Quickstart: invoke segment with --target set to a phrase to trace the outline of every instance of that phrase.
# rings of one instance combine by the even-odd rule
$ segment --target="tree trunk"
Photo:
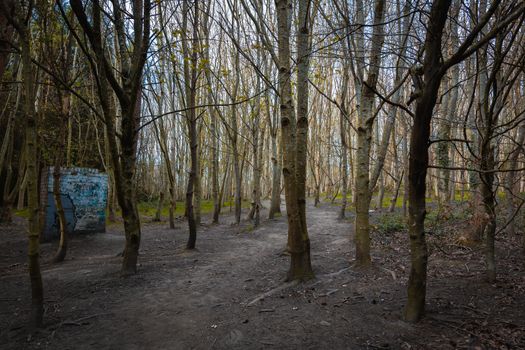
[[[27,170],[27,192],[29,216],[28,221],[28,255],[29,259],[28,266],[30,278],[32,295],[31,313],[32,324],[37,327],[41,327],[43,323],[43,287],[39,261],[40,239],[39,210],[38,168],[37,123],[35,112],[35,90],[34,77],[32,68],[30,34],[27,26],[18,26],[19,40],[21,48],[22,65],[23,73],[23,85],[25,94],[24,105],[24,109],[26,122],[25,127],[26,132],[25,145]]]
[[[370,158],[371,142],[374,119],[374,102],[375,96],[374,91],[376,87],[377,83],[381,58],[381,49],[383,44],[384,38],[383,34],[384,28],[382,24],[384,16],[384,1],[376,0],[374,8],[374,26],[372,38],[372,47],[370,53],[371,59],[367,79],[362,85],[361,97],[358,115],[357,141],[356,194],[355,202],[356,210],[355,229],[356,263],[360,266],[365,266],[371,263],[370,251],[369,220],[369,209],[371,196],[370,185]]]
[[[5,175],[3,184],[0,185],[0,192],[2,196],[0,199],[0,223],[12,223],[12,208],[14,200],[14,196],[10,196],[13,190],[16,195],[17,188],[16,187],[12,190],[13,171],[12,167],[14,142],[14,117],[17,107],[13,113],[13,117],[9,117],[4,138],[2,141],[2,147],[0,157],[0,177],[5,169]],[[17,182],[19,185],[19,180]]]
[[[391,203],[389,208],[389,212],[394,212],[396,205],[399,192],[404,175],[404,171],[402,170],[400,175],[398,175],[398,179],[396,179],[394,192],[391,198]]]
[[[242,203],[242,181],[239,155],[237,143],[237,135],[234,135],[235,141],[232,145],[233,151],[233,165],[235,186],[234,195],[234,211],[235,223],[239,224],[241,219]],[[232,131],[236,133],[238,131]]]
[[[298,10],[297,67],[297,85],[296,89],[297,101],[296,154],[296,166],[295,170],[297,185],[297,196],[300,219],[301,220],[299,241],[294,241],[294,245],[291,246],[291,264],[289,276],[294,276],[290,279],[306,279],[313,278],[313,273],[311,265],[310,248],[310,242],[307,228],[306,213],[306,183],[307,161],[308,135],[308,100],[309,96],[308,91],[309,88],[308,77],[311,49],[310,44],[310,0],[299,0]]]
[[[160,191],[159,193],[159,197],[156,210],[155,215],[153,219],[154,222],[160,222],[161,220],[161,212],[163,207],[164,197],[164,191]]]
[[[514,235],[516,231],[516,214],[515,193],[520,191],[519,190],[516,177],[517,173],[516,171],[509,171],[505,179],[506,184],[505,188],[506,202],[506,219],[508,223],[506,230],[509,235]],[[508,169],[516,169],[518,166],[518,158],[520,153],[519,149],[514,149],[509,158]],[[525,140],[525,124],[522,123],[519,128],[516,143],[517,147],[523,147]]]
[[[211,180],[213,208],[212,223],[218,224],[221,206],[219,191],[219,134],[217,126],[217,116],[218,112],[214,106],[214,98],[211,87],[212,83],[211,72],[211,63],[209,53],[209,49],[210,45],[209,40],[209,27],[208,23],[210,18],[210,5],[205,7],[205,17],[204,15],[202,29],[203,27],[205,45],[202,49],[203,60],[209,65],[204,71],[207,83],[211,86],[207,90],[208,111],[210,118],[210,129],[211,165]]]
[[[54,167],[53,176],[54,180],[53,185],[53,192],[58,219],[59,223],[60,235],[59,247],[53,259],[54,263],[62,262],[65,258],[67,252],[68,240],[67,223],[64,210],[62,203],[60,186],[61,178],[61,168],[63,161],[63,154],[62,154],[65,142],[63,134],[60,133],[58,146],[56,150],[56,159]],[[62,108],[62,118],[63,126],[66,126],[70,118],[69,108],[70,110],[70,97],[68,92],[64,92],[65,96],[61,96]]]
[[[272,172],[271,195],[271,200],[269,214],[269,218],[273,219],[277,213],[281,213],[280,205],[281,179],[281,173],[278,158],[279,158],[277,146],[277,128],[274,126],[274,130],[270,130],[271,136],[271,143],[272,155],[271,159],[272,165]]]
[[[432,6],[428,22],[425,43],[425,51],[422,72],[417,68],[412,71],[417,95],[414,120],[411,133],[408,182],[409,192],[409,231],[411,258],[411,267],[407,289],[408,295],[407,304],[405,310],[405,319],[410,322],[416,322],[423,316],[425,308],[427,269],[428,254],[425,236],[424,223],[426,212],[426,178],[429,161],[428,149],[430,133],[430,127],[433,111],[437,98],[442,77],[445,72],[442,68],[441,57],[441,40],[451,0],[437,0]]]
[[[23,89],[17,89],[15,105],[7,119],[7,123],[0,150],[0,176],[5,169],[5,179],[3,185],[0,185],[2,196],[0,203],[0,223],[12,223],[12,210],[16,194],[20,186],[20,178],[24,173],[19,173],[14,187],[12,183],[14,174],[13,169],[13,159],[15,144],[15,128],[16,118],[22,96]],[[22,64],[19,64],[15,77],[18,81],[23,79],[23,69]],[[4,26],[8,23],[2,23],[3,16],[0,14],[0,26]],[[23,159],[19,159],[19,168],[22,170]],[[1,64],[2,57],[6,54],[0,53],[0,63]],[[6,102],[6,108],[9,102],[9,95]],[[5,33],[0,32],[0,36]],[[23,154],[23,149],[19,151]],[[0,47],[3,45],[0,41]],[[23,196],[21,196],[22,200],[23,203]],[[3,68],[0,66],[0,70]]]
[[[187,249],[194,249],[196,245],[197,231],[197,224],[195,219],[193,203],[195,188],[195,183],[198,171],[198,145],[196,106],[197,63],[198,43],[198,18],[199,11],[198,6],[198,2],[194,2],[194,9],[193,34],[191,52],[188,47],[188,40],[184,37],[183,44],[183,52],[185,56],[184,63],[184,72],[186,84],[185,92],[188,110],[186,114],[190,151],[191,162],[186,194],[186,208],[189,230],[189,235],[187,245]],[[189,10],[187,2],[183,2],[183,27],[187,30],[187,26]]]
[[[447,140],[451,138],[451,124],[456,113],[458,99],[459,89],[456,85],[459,83],[459,66],[455,65],[451,70],[447,96],[445,105],[445,109],[443,117],[438,129],[438,139]],[[450,167],[449,147],[449,142],[444,141],[438,143],[436,151],[437,164],[444,168],[438,170],[438,189],[440,205],[448,205],[451,199],[450,184],[450,170],[445,168]],[[451,45],[457,45],[457,24],[452,20],[452,31],[451,35],[452,41]],[[451,17],[456,18],[458,13],[454,13]],[[455,6],[455,7],[459,13],[459,6]]]
[[[175,229],[174,214],[176,206],[176,195],[175,191],[176,187],[175,178],[173,171],[172,161],[171,161],[168,149],[168,144],[167,142],[168,136],[163,123],[160,121],[160,126],[154,121],[153,125],[156,137],[159,144],[168,177],[168,181],[169,189],[168,187],[170,205],[169,210],[169,225],[170,229]],[[154,221],[160,221],[160,211],[162,210],[162,206],[164,198],[164,194],[162,190],[159,199],[159,203],[160,209],[157,210],[158,216],[156,215]],[[162,113],[162,109],[160,112]]]
[[[344,219],[347,205],[348,181],[348,147],[346,138],[347,130],[347,118],[349,118],[346,106],[346,101],[348,93],[349,69],[349,62],[345,61],[343,69],[343,81],[341,91],[340,116],[340,130],[341,148],[342,188],[341,190],[342,196],[341,206],[339,216],[340,219]]]
[[[219,146],[216,119],[216,115],[213,110],[211,118],[212,119],[210,129],[212,140],[212,188],[213,210],[213,217],[212,222],[216,224],[219,223],[219,217],[221,205],[220,200],[219,193],[218,170],[219,172],[218,151],[218,144]]]
[[[485,258],[487,270],[487,280],[491,283],[495,282],[496,278],[495,246],[496,222],[496,190],[494,188],[496,161],[495,163],[496,152],[493,137],[498,126],[498,120],[504,105],[503,97],[506,91],[510,92],[509,88],[510,84],[505,87],[508,81],[512,81],[507,70],[505,76],[502,71],[502,64],[506,57],[508,51],[503,46],[504,37],[508,34],[505,32],[497,34],[492,55],[493,61],[489,79],[485,81],[487,85],[484,90],[484,94],[481,98],[481,110],[479,116],[482,118],[475,124],[482,127],[481,135],[482,143],[480,149],[480,185],[485,218],[486,218],[485,235]],[[488,47],[484,47],[485,53],[488,53]],[[492,93],[497,90],[498,94]]]
[[[253,145],[252,149],[253,159],[253,185],[251,209],[249,219],[254,221],[254,225],[255,227],[259,226],[260,220],[260,188],[261,180],[260,157],[259,140],[260,130],[259,119],[260,107],[258,107],[256,113],[254,117],[253,130],[252,132],[253,136]],[[256,102],[260,104],[260,100]]]
[[[231,109],[231,126],[230,136],[233,155],[233,163],[235,187],[234,198],[234,211],[235,223],[239,224],[241,219],[242,203],[242,179],[239,150],[238,141],[238,131],[237,110],[237,106],[233,105]],[[239,57],[239,53],[235,53],[235,81],[232,96],[232,101],[235,102],[236,100],[239,87],[240,77]]]
[[[481,170],[489,170],[486,172],[480,173],[481,180],[480,187],[485,214],[487,218],[485,225],[485,257],[487,278],[488,282],[493,283],[496,279],[495,246],[496,221],[495,204],[495,194],[493,189],[494,173],[490,171],[494,168],[494,151],[489,141],[482,146],[481,159]]]
[[[379,180],[379,192],[377,197],[376,208],[378,210],[382,210],[385,191],[384,177],[382,173],[381,174]]]
[[[310,249],[306,226],[303,227],[304,200],[304,180],[298,179],[297,175],[303,178],[305,174],[298,174],[306,171],[302,159],[306,157],[307,115],[305,114],[307,106],[307,95],[303,94],[307,89],[299,90],[299,87],[304,88],[307,76],[308,60],[307,52],[308,48],[307,41],[308,30],[307,24],[306,1],[300,0],[299,7],[298,68],[298,91],[302,96],[297,100],[300,111],[300,122],[296,124],[296,120],[292,100],[290,58],[290,25],[289,16],[291,12],[291,2],[287,0],[276,0],[278,32],[279,80],[279,85],[281,120],[281,139],[283,143],[283,173],[285,189],[288,224],[288,249],[291,255],[291,262],[287,280],[306,280],[313,277],[310,259]],[[298,134],[300,139],[303,143],[300,147],[301,155],[297,154]],[[296,158],[302,161],[296,162]],[[300,128],[300,133],[296,130]],[[299,189],[303,189],[302,194]]]
[[[4,13],[12,9],[13,4],[9,3],[5,3],[7,8],[2,9],[5,10],[0,12],[0,78],[2,77],[9,61],[10,51],[10,44],[13,34],[13,27]]]
[[[194,191],[194,214],[196,226],[201,224],[201,210],[202,188],[202,183],[200,154],[201,148],[199,147],[200,143],[200,139],[201,129],[198,124],[199,124],[197,117],[195,112],[196,136],[196,142],[197,156],[195,159],[196,164],[195,165]],[[197,103],[195,100],[194,107]],[[196,90],[195,93],[196,96]]]
[[[123,118],[122,121],[122,136],[120,137],[121,151],[121,155],[113,153],[113,159],[120,157],[120,171],[115,177],[115,182],[118,201],[122,211],[122,216],[124,223],[126,242],[123,256],[122,275],[126,276],[137,273],[137,265],[141,236],[140,219],[136,202],[136,196],[134,176],[135,172],[136,150],[136,134],[134,125],[130,127],[128,123],[137,123],[140,117],[141,98],[137,97],[135,107],[131,110],[122,107]],[[108,135],[113,139],[116,135]],[[116,147],[110,147],[115,149],[116,152]]]
[[[57,160],[54,167],[53,176],[54,180],[53,185],[53,194],[56,208],[56,212],[58,216],[60,239],[58,249],[53,259],[54,263],[62,262],[65,258],[67,251],[68,241],[67,224],[64,210],[61,199],[60,183],[61,179],[61,162],[62,161],[58,160],[61,156],[57,155]]]
[[[93,75],[97,78],[99,98],[107,128],[109,148],[113,165],[117,198],[122,211],[126,241],[123,257],[121,274],[125,276],[136,273],[141,234],[140,221],[136,200],[136,195],[134,178],[136,167],[137,146],[140,121],[142,82],[143,68],[146,62],[150,35],[150,18],[151,4],[149,0],[139,1],[134,1],[132,8],[132,18],[134,33],[130,53],[126,44],[125,24],[119,2],[113,2],[113,21],[118,45],[116,49],[116,56],[120,61],[119,77],[114,76],[115,70],[107,59],[106,47],[102,32],[104,20],[99,1],[93,1],[89,19],[83,4],[80,0],[71,0],[70,5],[91,46],[94,55],[90,59]],[[117,144],[116,118],[110,103],[112,96],[109,87],[113,90],[119,101],[120,109],[122,113],[119,137],[119,144]]]
[[[107,125],[104,125],[104,143],[106,162],[106,171],[108,175],[108,193],[107,200],[108,222],[116,222],[115,205],[115,181],[114,168],[110,150],[110,143],[108,137],[108,132]],[[71,166],[70,161],[70,136],[68,132],[68,144],[66,154],[66,165],[67,167]],[[69,118],[68,123],[68,130],[72,119],[73,118]],[[113,111],[113,107],[110,107],[110,110]]]

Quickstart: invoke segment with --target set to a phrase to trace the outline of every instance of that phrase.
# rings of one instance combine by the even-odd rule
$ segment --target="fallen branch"
[[[85,321],[89,319],[101,316],[111,315],[113,313],[99,313],[101,314],[96,314],[87,316],[74,320],[66,320],[61,322],[55,331],[59,329],[61,326],[66,325],[70,325],[81,326],[83,321]]]
[[[318,297],[326,297],[331,295],[337,292],[340,289],[331,289],[324,293],[318,295]]]
[[[260,343],[264,345],[277,345],[273,342],[272,342],[264,340],[259,340]]]
[[[396,275],[394,271],[383,267],[379,267],[386,272],[390,273],[394,281],[398,279],[397,278]]]
[[[276,293],[299,284],[299,280],[292,280],[294,281],[287,282],[277,287],[258,296],[251,301],[246,303],[246,307],[249,307],[260,301],[261,301],[270,296]]]
[[[68,320],[65,320],[60,323],[52,332],[49,336],[48,338],[53,339],[56,333],[62,326],[67,325],[78,326],[82,326],[82,322],[89,319],[101,316],[110,315],[113,313],[99,313],[101,314],[96,314],[83,317],[72,321]]]
[[[322,277],[330,278],[341,274],[345,272],[350,269],[350,267],[346,267],[336,272],[331,273],[320,276],[319,275],[320,279]]]
[[[275,312],[275,309],[263,309],[259,310],[259,313],[264,313]]]

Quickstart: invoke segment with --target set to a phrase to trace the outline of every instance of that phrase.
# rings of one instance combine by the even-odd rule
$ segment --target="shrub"
[[[377,231],[383,234],[388,234],[404,230],[405,228],[405,223],[403,218],[401,214],[397,213],[388,213],[381,215],[378,219],[376,226]]]

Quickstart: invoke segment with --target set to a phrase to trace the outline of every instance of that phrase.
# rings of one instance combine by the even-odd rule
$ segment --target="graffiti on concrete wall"
[[[105,232],[107,191],[108,187],[107,175],[99,172],[95,169],[81,168],[62,168],[61,173],[60,190],[62,202],[64,208],[67,224],[67,229],[68,233],[92,233]],[[43,239],[48,240],[58,237],[59,231],[58,217],[53,194],[53,169],[51,166],[47,171],[42,186],[47,186],[47,191],[43,190],[46,195],[41,199],[45,202]]]

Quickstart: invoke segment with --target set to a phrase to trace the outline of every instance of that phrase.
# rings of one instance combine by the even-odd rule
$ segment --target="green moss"
[[[141,216],[150,217],[155,216],[156,211],[158,202],[154,201],[149,202],[138,202],[138,209]],[[201,212],[203,214],[208,214],[213,212],[214,205],[212,200],[202,200],[200,204]],[[177,201],[176,204],[175,216],[183,216],[185,211],[185,201]],[[169,216],[169,202],[165,202],[161,210],[161,217],[165,218]],[[246,201],[242,201],[242,208],[250,208],[250,202],[245,200]],[[234,205],[233,201],[228,201],[224,203],[223,208],[231,206],[229,205]],[[120,215],[120,212],[117,213]]]
[[[28,208],[23,208],[25,209],[18,210],[14,210],[13,213],[15,216],[23,218],[29,218],[29,212]]]
[[[246,200],[242,200],[241,204],[241,208],[250,208],[251,204],[250,201]],[[232,200],[228,201],[225,201],[223,205],[223,207],[227,207],[234,206],[234,201]]]
[[[382,207],[385,208],[389,208],[391,204],[391,201],[393,194],[389,193],[385,193],[384,198],[383,196]],[[397,208],[401,208],[403,203],[403,199],[402,194],[397,196],[395,206]]]
[[[249,224],[243,229],[243,233],[250,233],[254,231],[255,227],[253,224]]]
[[[462,199],[461,191],[455,191],[454,198],[454,199],[456,202],[460,202]],[[466,191],[465,191],[463,196],[463,200],[466,201],[468,201],[470,198],[470,192]]]
[[[214,204],[212,200],[204,200],[206,201],[201,201],[201,212],[204,213],[211,213],[213,212]]]

